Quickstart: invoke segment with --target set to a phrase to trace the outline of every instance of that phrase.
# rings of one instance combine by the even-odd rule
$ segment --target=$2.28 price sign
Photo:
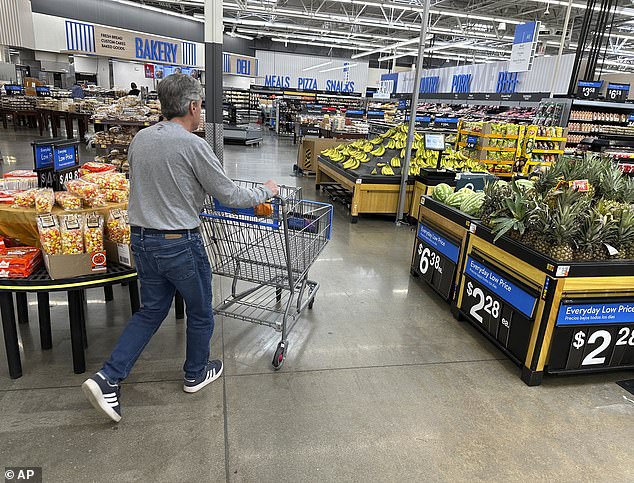
[[[461,311],[499,342],[499,344],[520,360],[524,359],[526,355],[532,322],[528,317],[516,310],[497,295],[490,291],[467,275],[464,281]]]
[[[552,369],[561,371],[610,367],[634,367],[634,324],[628,325],[611,325],[583,327],[569,327],[558,330],[552,345],[561,347],[567,356],[566,360],[555,361],[550,365]],[[568,347],[562,347],[567,343]]]

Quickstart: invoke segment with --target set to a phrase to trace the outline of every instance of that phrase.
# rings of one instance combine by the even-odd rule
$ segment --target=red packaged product
[[[14,170],[4,174],[3,175],[4,178],[37,178],[37,174],[33,171],[27,170]]]
[[[116,166],[107,163],[93,162],[87,162],[82,165],[79,169],[80,177],[90,173],[99,173],[115,171],[117,170]]]
[[[10,248],[0,249],[0,278],[24,278],[30,276],[39,266],[41,262],[41,253],[39,249],[34,247],[16,247]]]

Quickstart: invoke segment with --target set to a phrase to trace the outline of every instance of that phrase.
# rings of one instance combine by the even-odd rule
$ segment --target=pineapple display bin
[[[468,320],[507,355],[512,360],[521,366],[521,379],[529,386],[540,385],[544,373],[557,374],[572,374],[624,369],[634,369],[634,261],[560,262],[551,259],[508,237],[503,237],[493,243],[494,236],[489,229],[476,222],[472,224],[466,245],[463,269],[452,311],[457,318]]]
[[[455,295],[455,289],[459,281],[464,262],[464,254],[470,227],[475,219],[458,210],[439,202],[427,196],[423,196],[420,201],[418,223],[412,257],[411,274],[415,277],[419,277],[427,283],[447,301],[451,302]]]
[[[331,161],[327,158],[320,156],[318,161],[316,177],[316,189],[319,190],[322,185],[331,184],[338,184],[352,193],[352,201],[350,209],[351,223],[356,223],[360,214],[396,214],[398,210],[398,202],[400,187],[400,168],[395,176],[370,175],[371,167],[366,163],[362,164],[358,170],[345,170],[338,164]],[[411,198],[414,184],[413,179],[408,181],[404,215],[407,215],[411,203]],[[389,161],[391,155],[387,154],[383,157]]]

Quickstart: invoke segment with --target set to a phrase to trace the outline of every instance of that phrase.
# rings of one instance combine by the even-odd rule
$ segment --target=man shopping
[[[219,360],[209,361],[210,343],[214,326],[212,303],[211,269],[199,232],[199,214],[207,193],[229,207],[253,207],[278,194],[276,182],[268,181],[260,188],[241,188],[228,178],[214,153],[204,140],[192,134],[200,123],[202,88],[197,80],[185,74],[172,74],[158,84],[158,94],[163,115],[167,120],[142,130],[134,138],[129,149],[130,179],[129,219],[131,227],[131,243],[141,288],[141,308],[129,321],[111,355],[100,371],[84,382],[81,388],[93,406],[116,422],[121,419],[120,382],[127,378],[134,364],[168,313],[176,290],[182,294],[186,304],[187,324],[187,342],[183,390],[188,393],[197,392],[220,376],[224,367]]]

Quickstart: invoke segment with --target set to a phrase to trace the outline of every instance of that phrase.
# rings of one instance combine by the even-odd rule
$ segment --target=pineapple
[[[545,234],[546,239],[551,242],[548,253],[554,260],[567,261],[574,259],[574,253],[572,244],[579,232],[579,218],[584,204],[578,203],[573,205],[559,203],[551,218],[550,228],[549,232]]]
[[[615,258],[624,259],[630,259],[634,258],[634,212],[626,208],[620,215],[618,223],[615,228],[615,233],[614,240],[615,248],[619,251]]]
[[[582,223],[575,253],[575,259],[582,261],[588,261],[608,258],[608,254],[605,245],[607,243],[613,243],[615,232],[615,226],[614,221],[603,215],[594,207],[587,214]]]
[[[526,230],[526,227],[535,209],[535,202],[529,199],[525,193],[514,183],[512,183],[512,197],[504,199],[504,205],[503,209],[495,212],[492,216],[493,233],[497,234],[495,235],[494,242],[505,234],[515,239],[521,239]]]
[[[488,226],[491,226],[491,222],[493,215],[500,212],[505,209],[505,200],[513,194],[507,184],[496,182],[491,183],[487,183],[484,188],[485,199],[481,211],[481,219],[482,223]]]
[[[625,186],[625,179],[623,173],[614,165],[611,164],[603,169],[599,185],[600,192],[603,198],[607,200],[617,200],[620,198]]]

